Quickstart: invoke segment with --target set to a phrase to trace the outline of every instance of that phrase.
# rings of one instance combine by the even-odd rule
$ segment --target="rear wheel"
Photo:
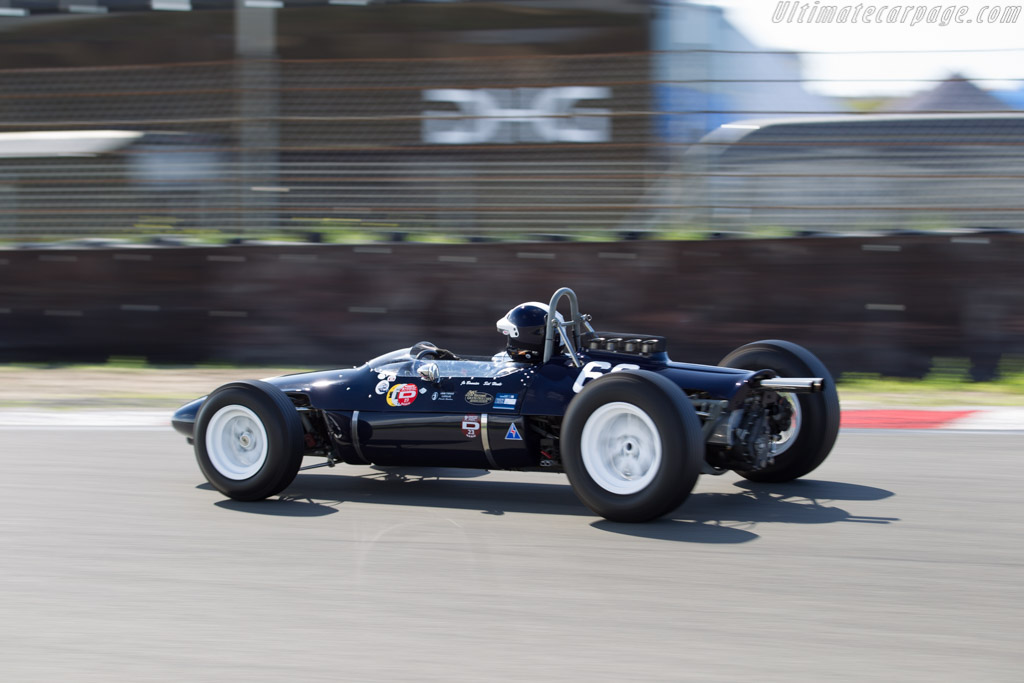
[[[721,360],[720,366],[751,370],[772,369],[782,377],[820,377],[824,379],[823,392],[811,394],[781,393],[793,405],[793,420],[791,426],[782,434],[777,446],[773,464],[758,470],[737,472],[751,481],[770,482],[785,482],[804,476],[819,466],[830,453],[837,437],[840,419],[840,406],[835,385],[829,372],[822,362],[808,350],[790,342],[778,340],[766,340],[751,343],[738,348]]]
[[[596,513],[612,521],[641,522],[660,517],[682,504],[696,483],[703,459],[703,444],[700,423],[693,406],[682,390],[669,381],[655,374],[641,371],[613,373],[589,382],[568,407],[561,431],[561,453],[564,467],[572,487],[583,503]]]
[[[244,501],[260,500],[279,493],[293,481],[301,464],[304,449],[302,424],[295,407],[284,393],[269,383],[253,381],[232,383],[219,388],[205,400],[197,416],[194,446],[197,461],[208,482],[227,497]]]

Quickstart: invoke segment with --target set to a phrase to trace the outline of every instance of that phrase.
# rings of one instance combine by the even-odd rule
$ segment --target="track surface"
[[[831,458],[807,480],[785,485],[751,485],[733,475],[703,477],[688,502],[667,519],[642,526],[601,522],[582,507],[561,475],[454,472],[455,478],[390,478],[366,467],[303,472],[281,500],[251,504],[230,503],[204,484],[184,439],[166,430],[64,430],[0,429],[0,678],[12,681],[679,681],[1024,680],[1024,556],[1020,492],[1024,487],[1024,434],[845,430]]]

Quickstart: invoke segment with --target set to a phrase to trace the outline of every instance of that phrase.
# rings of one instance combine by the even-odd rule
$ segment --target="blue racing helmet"
[[[540,302],[528,302],[519,305],[510,310],[504,317],[497,321],[497,330],[507,336],[507,352],[514,357],[526,354],[542,354],[549,311],[548,305]],[[556,310],[555,315],[558,321],[563,322],[562,316]]]

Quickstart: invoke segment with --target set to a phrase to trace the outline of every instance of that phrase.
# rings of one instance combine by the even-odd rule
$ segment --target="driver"
[[[535,301],[521,304],[513,308],[497,322],[497,330],[508,337],[506,352],[513,362],[542,362],[549,305]],[[564,322],[563,316],[556,311],[555,315],[558,322]]]

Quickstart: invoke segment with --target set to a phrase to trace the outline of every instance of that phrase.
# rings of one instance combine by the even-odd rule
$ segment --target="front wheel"
[[[204,402],[197,416],[194,449],[199,467],[210,484],[225,495],[235,500],[248,501],[260,500],[279,493],[293,481],[301,464],[304,450],[302,424],[295,407],[287,396],[274,386],[264,382],[253,381],[228,384],[214,391]]]
[[[704,450],[700,423],[692,404],[682,390],[666,379],[652,373],[640,371],[613,373],[589,382],[567,409],[561,432],[561,453],[564,468],[576,495],[594,512],[612,521],[641,522],[659,517],[678,507],[689,495],[700,473]]]
[[[733,351],[720,361],[719,366],[750,370],[772,369],[781,377],[820,377],[824,379],[823,392],[811,394],[781,394],[793,407],[792,425],[780,435],[773,463],[761,469],[737,472],[743,477],[757,482],[785,482],[804,476],[819,466],[830,453],[837,437],[840,420],[840,405],[834,381],[824,364],[808,350],[794,343],[778,340],[764,340],[742,346]]]

